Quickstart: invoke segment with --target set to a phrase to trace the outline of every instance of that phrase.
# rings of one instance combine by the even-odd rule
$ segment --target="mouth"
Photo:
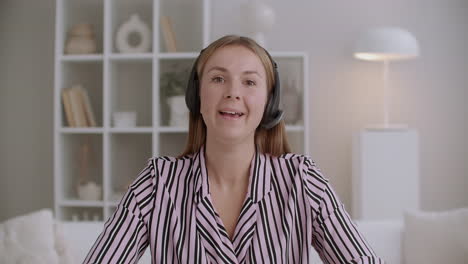
[[[245,114],[241,112],[229,111],[219,111],[219,113],[223,118],[232,120],[233,119],[238,119],[245,115]]]

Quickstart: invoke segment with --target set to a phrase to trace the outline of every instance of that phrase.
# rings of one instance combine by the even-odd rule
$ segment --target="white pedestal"
[[[367,220],[390,219],[401,218],[405,209],[419,209],[420,205],[419,198],[419,140],[417,132],[411,129],[386,129],[380,128],[370,129],[363,129],[354,139],[353,146],[353,174],[352,178],[353,188],[353,218],[358,219]]]

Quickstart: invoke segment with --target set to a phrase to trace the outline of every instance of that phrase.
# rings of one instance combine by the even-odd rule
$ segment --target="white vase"
[[[140,53],[149,52],[151,45],[151,33],[150,29],[147,24],[142,21],[138,14],[132,14],[129,19],[120,26],[117,32],[116,39],[116,47],[119,52],[124,53]],[[138,34],[139,41],[135,44],[129,42],[129,38],[130,34]]]
[[[189,118],[189,112],[187,107],[185,103],[185,95],[181,95],[179,96],[174,96],[167,98],[168,103],[170,112],[170,116],[169,123],[170,126],[183,127],[188,126]]]

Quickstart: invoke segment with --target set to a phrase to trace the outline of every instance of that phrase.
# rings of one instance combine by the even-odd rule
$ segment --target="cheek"
[[[200,104],[201,102],[200,108],[200,112],[203,114],[207,112],[210,108],[215,106],[216,96],[216,95],[213,90],[210,90],[209,87],[205,87],[202,89],[200,89]]]
[[[247,103],[250,107],[251,111],[253,111],[257,114],[254,114],[260,118],[264,115],[263,114],[267,101],[266,94],[260,93],[254,96],[248,97],[248,103]]]

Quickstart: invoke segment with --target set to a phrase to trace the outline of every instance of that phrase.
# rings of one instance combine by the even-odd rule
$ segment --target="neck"
[[[255,147],[254,140],[243,142],[242,143],[238,142],[234,144],[215,142],[207,137],[205,149],[205,157],[207,170],[208,172],[210,184],[214,184],[223,189],[231,189],[234,187],[248,185],[250,170],[250,165],[255,153]]]

